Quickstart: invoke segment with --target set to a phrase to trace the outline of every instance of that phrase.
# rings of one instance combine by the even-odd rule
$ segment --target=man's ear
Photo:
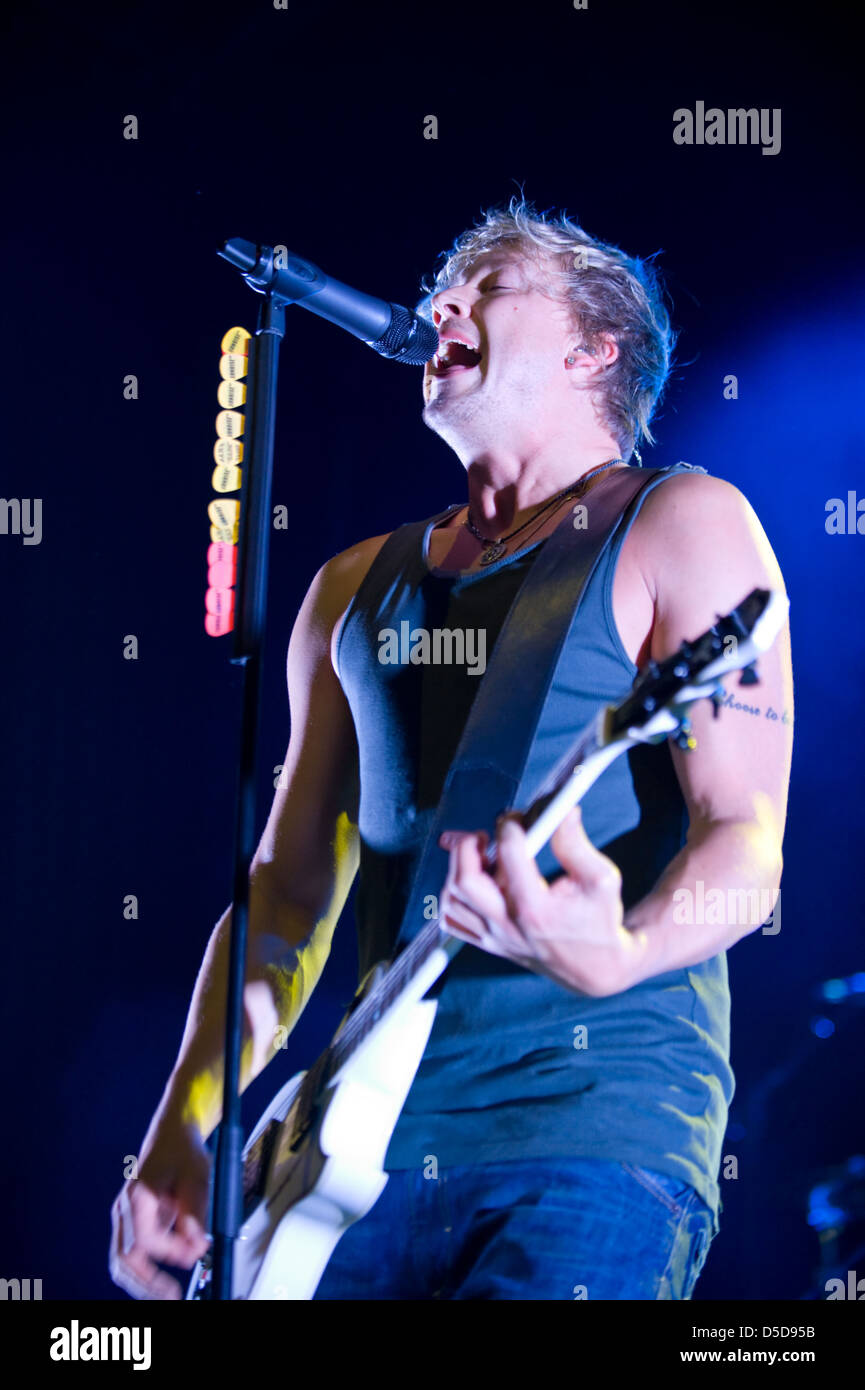
[[[610,335],[603,335],[594,348],[584,343],[575,344],[571,347],[565,360],[566,369],[580,370],[581,374],[594,376],[609,367],[620,356],[617,341]]]

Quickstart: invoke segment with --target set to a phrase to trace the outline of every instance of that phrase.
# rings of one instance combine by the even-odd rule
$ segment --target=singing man
[[[535,860],[517,814],[500,821],[495,869],[484,859],[488,830],[444,828],[438,922],[464,944],[438,986],[434,1029],[386,1153],[387,1185],[373,1209],[344,1234],[317,1288],[316,1299],[689,1299],[719,1223],[722,1144],[734,1082],[730,1066],[726,950],[764,924],[747,913],[682,913],[681,904],[720,887],[731,902],[773,901],[780,882],[792,738],[793,699],[788,629],[763,658],[748,704],[785,713],[775,722],[729,706],[716,719],[708,701],[693,707],[694,750],[663,744],[635,749],[606,770]],[[592,237],[571,219],[514,200],[459,236],[426,291],[440,349],[423,373],[423,418],[463,466],[465,497],[425,521],[362,541],[327,562],[313,579],[289,641],[287,674],[291,729],[284,774],[252,866],[243,1088],[277,1055],[276,1030],[292,1028],[317,982],[356,871],[360,973],[393,953],[422,850],[474,700],[495,666],[497,636],[551,535],[592,512],[615,477],[634,472],[670,371],[674,336],[656,267]],[[652,472],[620,517],[586,581],[536,719],[528,763],[551,768],[601,706],[622,700],[640,667],[667,657],[758,588],[785,589],[762,525],[739,489],[695,467],[677,465]],[[181,1286],[160,1264],[189,1268],[207,1249],[208,1136],[220,1119],[229,911],[215,927],[199,974],[179,1055],[141,1149],[138,1179],[128,1181],[113,1205],[112,1277],[136,1297],[180,1298]],[[433,659],[441,632],[469,634],[485,662]],[[428,633],[412,652],[382,660],[384,633]],[[508,739],[506,702],[490,720],[491,737]]]

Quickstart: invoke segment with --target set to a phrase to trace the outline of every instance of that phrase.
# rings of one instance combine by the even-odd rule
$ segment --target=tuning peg
[[[755,663],[752,663],[743,669],[741,675],[738,685],[754,685],[760,683]]]
[[[681,722],[676,732],[672,737],[677,746],[684,751],[693,751],[697,746],[696,738],[693,736],[691,722],[685,717]]]

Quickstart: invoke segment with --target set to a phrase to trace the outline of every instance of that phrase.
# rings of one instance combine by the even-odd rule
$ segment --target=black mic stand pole
[[[242,1157],[243,1137],[239,1089],[249,910],[249,869],[256,845],[256,772],[262,677],[262,649],[266,618],[279,345],[285,330],[285,306],[295,301],[277,295],[269,285],[274,271],[270,255],[270,274],[260,260],[255,268],[260,274],[260,283],[245,275],[248,284],[265,295],[255,336],[250,340],[247,409],[249,432],[243,455],[233,661],[243,669],[241,734],[236,807],[233,894],[230,923],[222,1118],[219,1129],[214,1169],[212,1220],[213,1232],[211,1298],[228,1302],[232,1297],[234,1243],[242,1221]],[[238,265],[234,257],[223,251],[218,254]]]

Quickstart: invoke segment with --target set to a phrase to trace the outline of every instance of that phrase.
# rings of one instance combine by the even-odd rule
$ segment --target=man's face
[[[564,360],[574,339],[567,308],[541,293],[542,275],[535,262],[510,249],[479,257],[463,279],[432,296],[431,308],[440,339],[440,352],[425,367],[423,383],[424,421],[458,451],[482,448],[496,442],[502,431],[533,432],[543,419],[550,423],[569,396]]]

